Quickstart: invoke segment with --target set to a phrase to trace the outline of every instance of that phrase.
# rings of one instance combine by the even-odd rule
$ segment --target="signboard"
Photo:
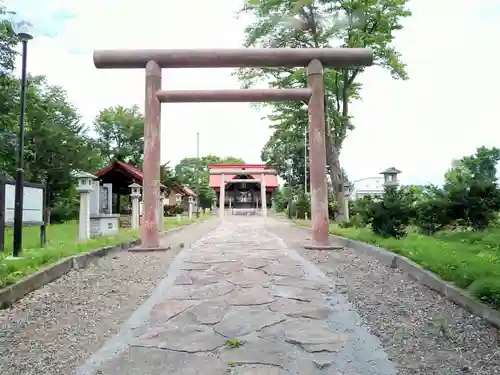
[[[40,236],[41,246],[44,246],[46,238],[44,209],[45,203],[45,189],[44,185],[35,183],[25,182],[23,189],[23,226],[40,226]],[[13,226],[14,222],[15,208],[15,181],[11,180],[7,180],[0,177],[0,251],[5,250],[5,232],[6,226]]]
[[[43,225],[44,196],[44,190],[42,186],[32,186],[35,184],[26,184],[23,189],[24,193],[23,208],[23,225]],[[15,185],[10,183],[5,183],[5,217],[5,225],[12,225],[14,221],[15,199]]]

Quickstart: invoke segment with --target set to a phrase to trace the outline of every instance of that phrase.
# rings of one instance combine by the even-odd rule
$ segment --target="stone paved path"
[[[80,375],[160,375],[171,374],[194,375],[236,374],[243,375],[327,374],[338,375],[396,375],[394,364],[388,360],[377,339],[368,333],[356,313],[342,294],[336,293],[331,280],[294,250],[287,248],[283,240],[265,229],[263,219],[255,217],[230,217],[215,230],[180,253],[170,267],[167,277],[160,283],[150,299],[133,314],[114,339],[110,340],[76,372]]]

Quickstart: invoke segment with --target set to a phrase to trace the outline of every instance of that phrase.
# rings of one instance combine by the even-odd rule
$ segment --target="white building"
[[[352,191],[349,199],[355,200],[367,196],[375,197],[380,196],[384,193],[384,186],[399,186],[399,181],[397,175],[402,172],[394,167],[390,167],[379,174],[382,176],[372,177],[368,177],[363,179],[357,180],[352,183]]]
[[[353,188],[352,193],[350,197],[353,200],[361,198],[365,196],[371,196],[373,197],[382,195],[384,191],[384,176],[378,176],[376,177],[369,177],[355,181],[353,183]]]

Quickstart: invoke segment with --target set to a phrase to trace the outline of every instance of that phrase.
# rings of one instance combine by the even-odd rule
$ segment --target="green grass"
[[[23,230],[23,246],[22,259],[9,260],[5,258],[12,254],[12,230],[7,229],[5,241],[6,249],[5,253],[0,253],[0,288],[7,286],[16,282],[22,278],[35,272],[40,269],[61,259],[77,254],[86,252],[106,246],[129,242],[139,238],[139,230],[121,229],[117,234],[110,236],[101,236],[93,238],[85,242],[81,242],[77,241],[78,225],[76,221],[72,221],[62,224],[57,224],[48,226],[47,231],[47,243],[44,248],[40,248],[39,231],[39,227],[25,227]],[[189,224],[196,221],[196,219],[183,218],[179,221],[171,218],[165,218],[164,225],[165,230]]]
[[[500,227],[493,227],[483,232],[447,231],[440,232],[433,236],[427,236],[416,233],[409,233],[406,237],[399,239],[378,237],[368,228],[341,228],[336,225],[330,225],[330,233],[367,243],[371,243],[406,257],[412,260],[441,277],[442,279],[453,283],[459,287],[467,290],[478,299],[500,310]],[[308,226],[309,223],[299,219],[298,224]]]

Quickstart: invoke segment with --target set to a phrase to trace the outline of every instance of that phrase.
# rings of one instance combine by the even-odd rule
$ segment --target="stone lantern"
[[[85,172],[79,172],[74,175],[77,180],[77,190],[80,194],[83,193],[89,193],[94,190],[93,186],[93,182],[97,177],[89,173]]]
[[[354,186],[355,185],[348,181],[344,181],[343,188],[344,198],[343,202],[344,206],[344,209],[345,221],[349,221],[350,217],[349,210],[349,203],[350,197],[352,194]]]
[[[139,218],[140,214],[139,209],[139,199],[141,196],[141,186],[135,182],[129,186],[131,192],[130,196],[132,201],[131,226],[133,230],[139,228]]]
[[[97,177],[89,173],[85,172],[79,172],[73,175],[77,180],[77,190],[80,195],[79,225],[78,238],[82,241],[86,241],[90,239],[90,194],[94,189],[93,182]]]
[[[162,189],[160,192],[160,193],[158,205],[159,205],[158,210],[159,219],[158,222],[158,230],[161,231],[163,230],[164,220],[164,207],[165,193]]]
[[[384,186],[387,187],[398,187],[399,185],[398,174],[402,172],[394,167],[391,167],[379,173],[384,176]]]
[[[193,214],[194,200],[194,199],[191,195],[188,199],[188,205],[189,203],[188,210],[188,217],[191,218],[192,218]]]

